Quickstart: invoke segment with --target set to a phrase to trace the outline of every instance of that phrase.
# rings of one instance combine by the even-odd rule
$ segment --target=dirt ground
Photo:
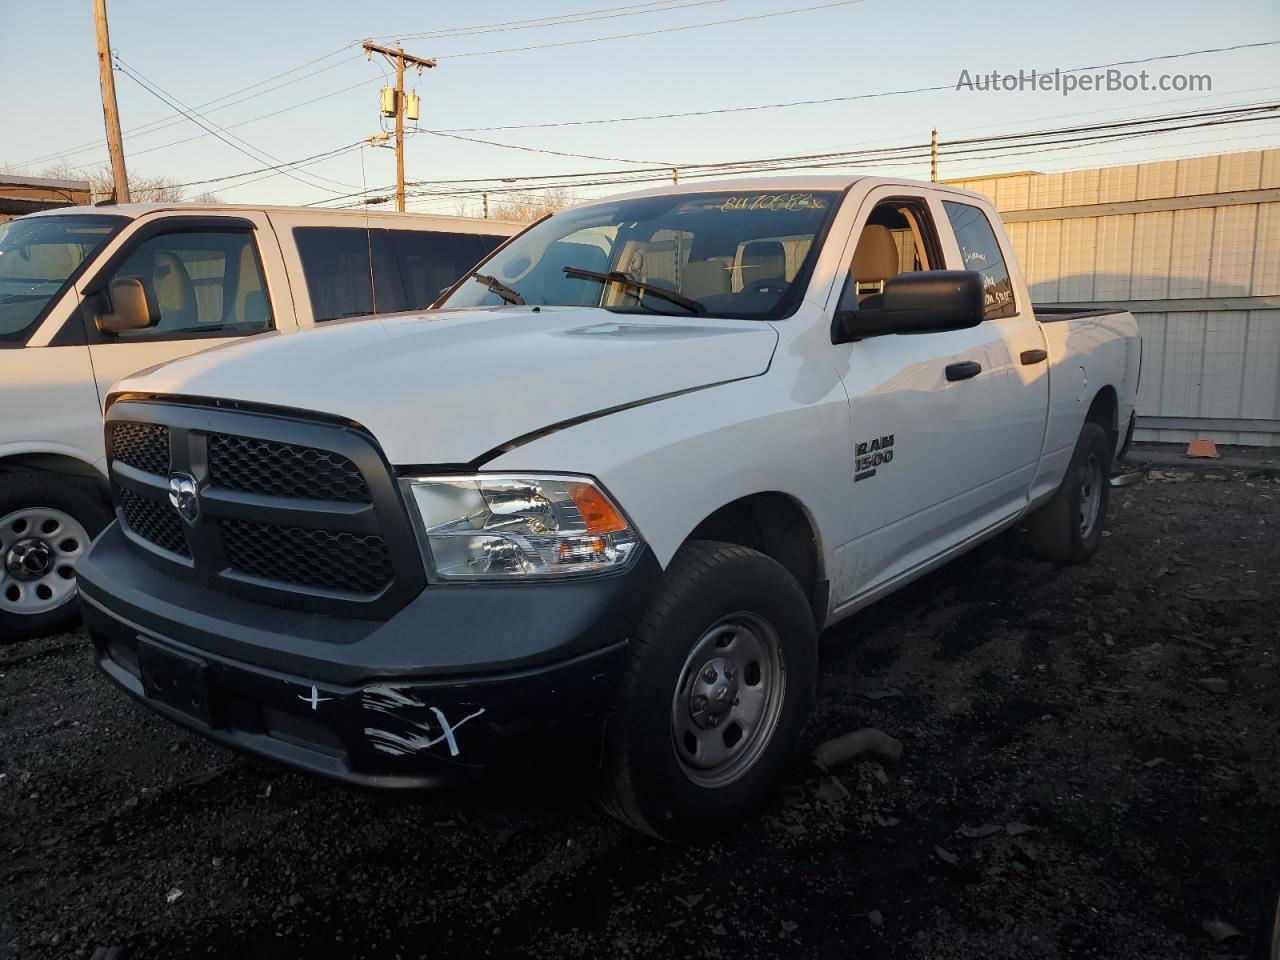
[[[824,636],[822,686],[805,747],[867,725],[902,739],[900,762],[850,761],[825,781],[802,759],[769,811],[706,846],[683,848],[649,843],[598,814],[579,790],[503,788],[497,796],[389,798],[345,789],[210,746],[125,699],[93,666],[81,634],[0,647],[0,958],[126,956],[130,958],[531,957],[1227,958],[1246,955],[1280,812],[1277,715],[1280,690],[1280,471],[1258,467],[1159,468],[1142,483],[1114,490],[1108,539],[1091,565],[1063,570],[1033,560],[1014,531],[852,619]],[[1201,926],[1217,919],[1246,933],[1217,942]]]

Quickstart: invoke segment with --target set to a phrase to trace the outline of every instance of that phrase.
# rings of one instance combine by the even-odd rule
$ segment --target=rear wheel
[[[1112,443],[1109,434],[1097,423],[1085,422],[1061,486],[1051,499],[1031,516],[1028,523],[1031,547],[1040,558],[1061,564],[1079,564],[1091,558],[1100,545],[1109,499]]]
[[[672,561],[631,645],[617,711],[610,721],[602,802],[607,810],[628,825],[665,840],[702,838],[732,825],[765,803],[790,759],[812,706],[816,673],[816,631],[808,600],[796,580],[778,563],[754,549],[703,540],[687,544]]]
[[[90,482],[58,475],[14,472],[0,474],[0,643],[64,632],[75,626],[79,618],[74,567],[94,537],[110,520],[109,510]]]

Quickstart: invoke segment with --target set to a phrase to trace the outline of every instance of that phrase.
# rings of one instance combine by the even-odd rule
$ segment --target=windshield
[[[436,305],[448,308],[509,304],[590,306],[628,313],[698,314],[743,319],[773,319],[789,313],[804,291],[819,238],[838,202],[838,192],[782,192],[745,191],[663,195],[608,202],[560,213],[530,228],[489,259]]]
[[[121,217],[100,215],[62,215],[19,219],[0,225],[0,346],[20,342],[43,316],[46,310],[66,286],[83,262],[101,247],[127,220]]]

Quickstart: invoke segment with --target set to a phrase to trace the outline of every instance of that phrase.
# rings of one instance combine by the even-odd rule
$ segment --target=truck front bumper
[[[627,639],[656,585],[660,567],[647,551],[626,571],[608,577],[549,583],[431,585],[386,622],[359,621],[275,608],[221,594],[158,570],[128,544],[117,523],[106,530],[76,568],[84,617],[101,668],[115,683],[159,713],[215,741],[353,784],[392,788],[432,787],[472,779],[540,743],[561,754],[568,747],[596,744],[616,688]]]

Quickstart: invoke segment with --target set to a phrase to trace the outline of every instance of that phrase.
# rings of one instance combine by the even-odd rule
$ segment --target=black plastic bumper
[[[566,743],[595,743],[614,694],[626,641],[647,603],[660,572],[647,550],[626,572],[608,577],[555,583],[430,585],[388,621],[369,622],[284,610],[221,594],[164,573],[133,549],[115,523],[103,533],[77,567],[84,616],[101,668],[128,692],[166,716],[214,740],[345,781],[379,787],[427,787],[469,779],[540,742],[559,752]]]

